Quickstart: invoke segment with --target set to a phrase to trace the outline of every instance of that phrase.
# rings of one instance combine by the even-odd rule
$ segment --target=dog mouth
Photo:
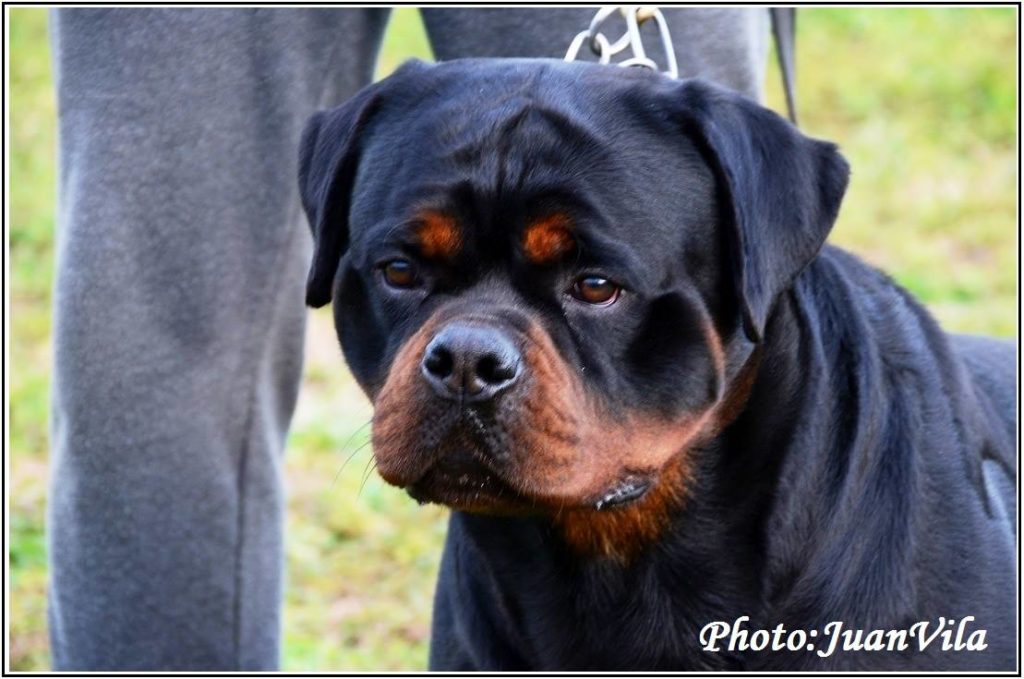
[[[624,470],[617,479],[611,480],[599,491],[574,499],[531,490],[531,482],[517,476],[518,472],[510,462],[516,456],[504,448],[499,429],[486,412],[470,408],[461,408],[456,412],[436,418],[433,436],[424,437],[425,448],[420,450],[421,460],[428,461],[415,478],[400,484],[412,498],[421,504],[440,504],[456,510],[488,514],[521,515],[538,515],[554,510],[588,508],[602,513],[631,505],[642,499],[655,484],[656,474]]]
[[[516,514],[540,512],[549,503],[540,498],[533,498],[519,491],[482,463],[472,453],[466,452],[456,455],[449,455],[431,467],[416,481],[406,487],[406,492],[420,504],[438,503],[457,510],[485,513],[512,513]],[[602,512],[631,505],[644,498],[654,485],[653,479],[630,475],[616,482],[596,499],[586,504],[594,510]]]
[[[406,492],[420,504],[437,503],[456,509],[470,511],[483,511],[521,501],[521,497],[495,470],[494,455],[486,435],[489,429],[481,413],[469,408],[460,408],[435,419],[435,436],[425,438],[420,454],[423,458],[432,460],[412,482],[404,485]]]
[[[405,485],[406,492],[420,504],[436,503],[458,510],[485,513],[535,514],[551,508],[586,507],[602,512],[630,505],[644,498],[655,484],[654,475],[639,473],[626,473],[595,495],[566,504],[565,498],[546,497],[528,491],[507,474],[494,468],[495,453],[481,450],[482,443],[463,431],[454,437],[454,443],[440,446],[443,450],[415,481]]]
[[[375,449],[378,456],[378,470],[387,482],[399,487],[420,504],[440,504],[459,511],[497,515],[561,515],[563,510],[586,510],[604,513],[639,502],[657,482],[658,474],[654,468],[623,468],[595,460],[610,457],[599,447],[586,454],[590,441],[577,432],[575,418],[538,416],[536,404],[532,410],[518,392],[498,400],[474,403],[427,398],[410,410],[389,410],[380,429],[385,434],[378,439],[378,423],[375,418]]]

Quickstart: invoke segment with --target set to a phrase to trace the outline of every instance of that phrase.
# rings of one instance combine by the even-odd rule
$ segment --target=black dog
[[[700,81],[677,81],[643,70],[533,60],[465,60],[433,66],[413,62],[336,110],[317,114],[304,131],[300,155],[300,190],[316,239],[307,302],[318,307],[332,300],[344,355],[375,406],[373,441],[380,474],[419,500],[453,507],[435,604],[431,664],[435,669],[845,669],[1013,669],[1016,661],[1014,350],[1008,343],[946,336],[918,304],[888,278],[825,242],[847,185],[848,168],[834,145],[807,138],[778,116],[746,99]]]

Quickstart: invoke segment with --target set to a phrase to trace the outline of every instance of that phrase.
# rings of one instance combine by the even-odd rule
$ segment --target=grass
[[[1007,336],[1016,334],[1017,289],[1016,10],[1008,8],[885,8],[801,9],[798,45],[799,100],[803,127],[812,135],[839,141],[855,172],[833,239],[887,270],[927,304],[947,329]],[[431,595],[444,528],[444,511],[420,507],[373,475],[367,478],[369,405],[348,376],[336,347],[328,311],[311,313],[304,386],[290,436],[286,465],[289,491],[288,569],[283,666],[286,670],[413,669],[425,667]],[[41,671],[49,666],[45,621],[46,560],[43,533],[48,448],[47,415],[50,384],[50,329],[55,166],[53,97],[45,9],[9,8],[10,214],[11,289],[9,483],[10,668]],[[396,10],[381,54],[378,75],[383,77],[407,57],[430,58],[429,46],[415,9]],[[769,104],[780,111],[782,99],[774,65],[769,74]]]

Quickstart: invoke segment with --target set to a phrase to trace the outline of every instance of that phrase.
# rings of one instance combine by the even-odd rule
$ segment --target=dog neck
[[[732,424],[744,409],[749,398],[761,363],[762,352],[760,347],[754,347],[736,360],[737,367],[729,369],[728,382],[729,386],[720,402],[710,412],[703,431],[695,442],[674,456],[658,476],[656,485],[640,499],[626,506],[602,510],[587,508],[566,509],[553,518],[553,523],[570,550],[583,557],[602,557],[627,565],[645,549],[659,540],[684,506],[693,489],[697,467],[696,454]]]

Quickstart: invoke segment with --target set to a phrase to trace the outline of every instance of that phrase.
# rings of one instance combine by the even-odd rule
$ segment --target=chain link
[[[665,73],[673,78],[678,78],[678,70],[674,46],[672,42],[667,23],[659,8],[650,6],[606,6],[599,9],[591,21],[589,27],[574,37],[563,60],[570,62],[576,60],[584,42],[598,58],[600,64],[610,64],[612,57],[630,48],[632,56],[615,64],[622,66],[640,66],[659,71],[657,64],[647,56],[640,33],[640,26],[645,22],[653,19],[657,25],[668,68]],[[626,32],[612,43],[600,30],[604,23],[617,12],[624,17],[626,24]]]

